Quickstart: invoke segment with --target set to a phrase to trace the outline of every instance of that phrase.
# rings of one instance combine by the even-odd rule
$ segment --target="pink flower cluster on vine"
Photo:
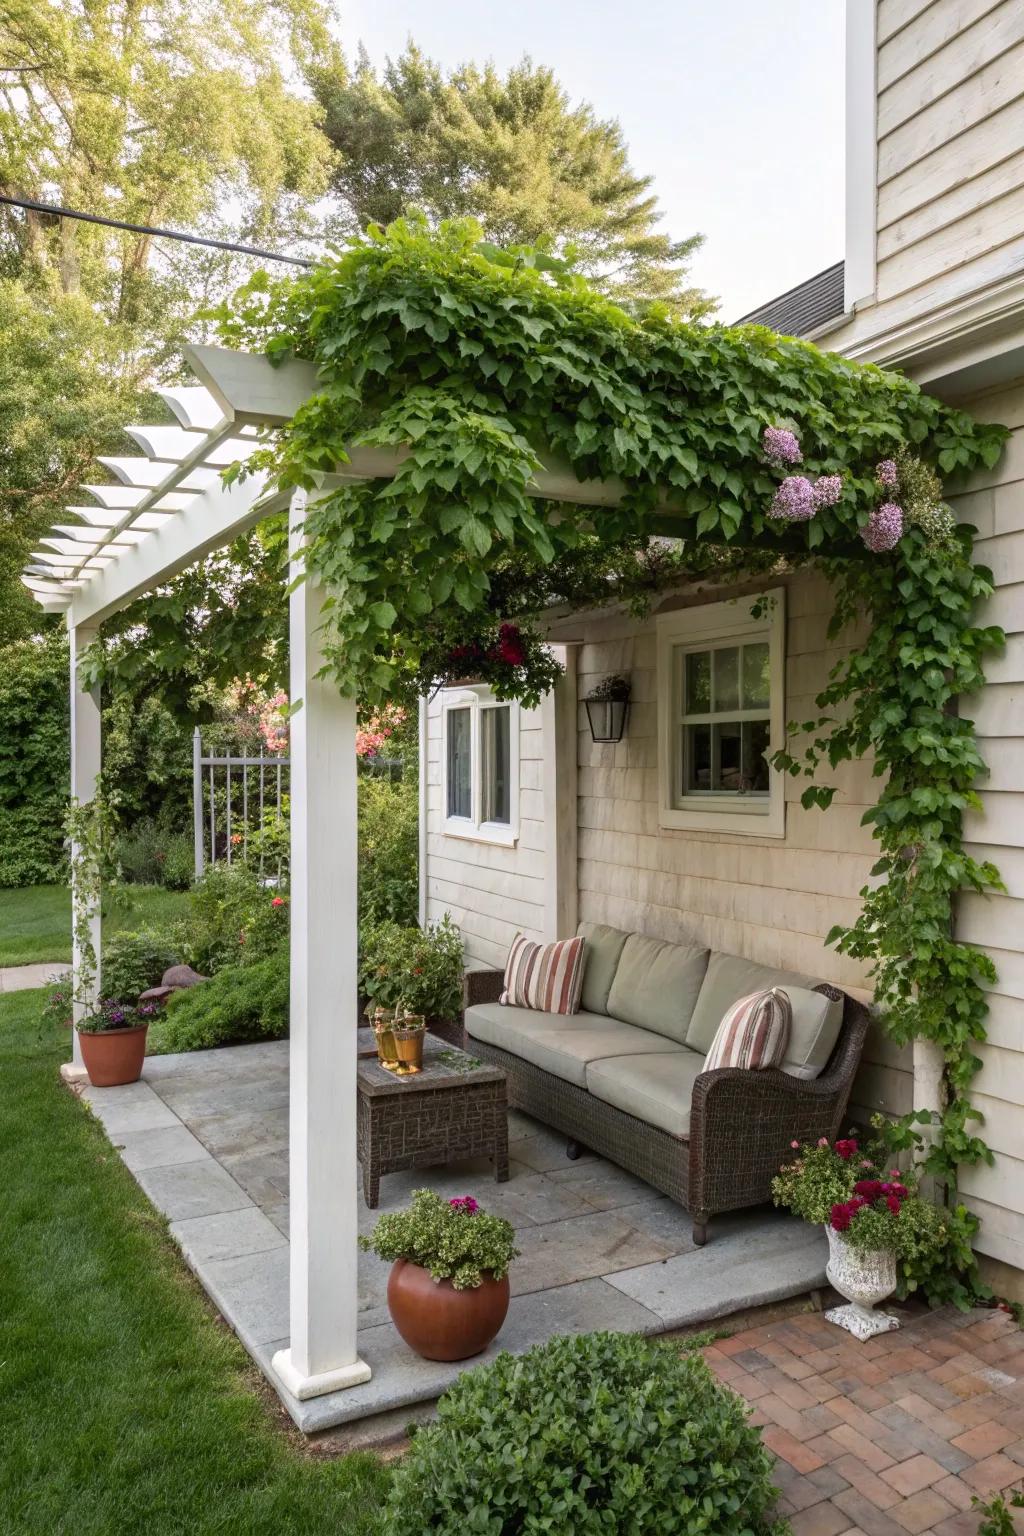
[[[893,502],[886,502],[873,510],[866,525],[861,531],[861,538],[868,549],[877,554],[893,549],[902,536],[904,529],[903,510]]]
[[[787,429],[770,426],[764,429],[762,440],[763,453],[771,461],[780,465],[796,464],[802,462],[802,453],[799,442],[795,434]]]

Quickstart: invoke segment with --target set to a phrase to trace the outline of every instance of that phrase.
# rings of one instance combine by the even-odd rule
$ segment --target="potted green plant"
[[[484,1350],[503,1325],[509,1303],[508,1268],[519,1251],[514,1244],[514,1230],[508,1220],[486,1213],[471,1195],[446,1200],[429,1189],[418,1189],[406,1210],[381,1216],[369,1236],[358,1239],[361,1247],[392,1263],[387,1292],[390,1315],[400,1335],[415,1352],[428,1359],[450,1361],[468,1358]]]
[[[408,1014],[424,1017],[430,1030],[455,1045],[462,1045],[461,1013],[464,966],[463,946],[460,931],[447,914],[441,920],[422,929],[389,921],[363,924],[360,931],[360,995],[392,1015],[400,1006]]]
[[[917,1193],[915,1175],[894,1168],[884,1172],[852,1136],[831,1143],[824,1137],[812,1146],[793,1141],[794,1160],[782,1168],[772,1185],[774,1203],[788,1208],[805,1220],[825,1227],[830,1251],[826,1273],[830,1282],[850,1304],[827,1311],[826,1316],[861,1340],[900,1326],[897,1317],[874,1309],[898,1288],[897,1263],[919,1236],[922,1225],[918,1209],[924,1204]]]
[[[134,1006],[104,1000],[91,1014],[84,1017],[76,1026],[84,1064],[92,1084],[97,1087],[118,1086],[134,1082],[141,1076],[149,1024],[158,1011],[156,1004],[144,1003]]]

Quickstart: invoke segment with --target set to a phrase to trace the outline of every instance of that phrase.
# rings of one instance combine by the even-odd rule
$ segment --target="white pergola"
[[[356,1009],[357,1005],[357,920],[356,705],[319,677],[322,593],[311,580],[294,583],[289,601],[290,697],[303,703],[291,723],[290,1347],[274,1356],[273,1367],[283,1388],[301,1400],[365,1382],[371,1370],[357,1355]],[[315,367],[295,360],[274,368],[266,358],[195,345],[185,355],[199,385],[160,390],[178,425],[128,428],[143,456],[100,460],[115,476],[111,484],[86,486],[96,505],[69,508],[82,522],[59,525],[32,556],[22,579],[45,611],[65,613],[71,644],[72,796],[83,805],[94,799],[101,766],[100,693],[84,685],[79,659],[105,619],[270,515],[291,507],[291,576],[301,573],[305,492],[286,497],[257,473],[226,487],[221,470],[252,452],[261,428],[282,426],[318,387]],[[600,506],[617,504],[625,489],[621,482],[580,482],[567,466],[554,465],[538,474],[532,492],[544,498]],[[343,481],[393,476],[404,457],[402,450],[356,447],[318,494],[325,494]],[[85,909],[93,950],[100,957],[100,902],[73,888],[75,910]],[[98,965],[87,996],[76,1005],[76,1023],[101,994]],[[82,996],[82,957],[74,943],[75,996]],[[84,1074],[76,1033],[72,1073]]]

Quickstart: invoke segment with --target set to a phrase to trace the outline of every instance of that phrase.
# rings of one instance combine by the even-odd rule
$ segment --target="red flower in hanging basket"
[[[511,666],[520,666],[525,664],[527,658],[526,649],[520,630],[515,624],[505,623],[500,626],[499,632],[498,653],[501,660]]]

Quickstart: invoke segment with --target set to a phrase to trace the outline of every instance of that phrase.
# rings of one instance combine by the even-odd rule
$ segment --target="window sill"
[[[721,805],[704,809],[691,808],[661,807],[659,811],[659,826],[666,830],[713,831],[762,838],[785,838],[785,800],[780,792],[777,801],[763,810],[753,808],[746,810],[727,808]]]
[[[450,819],[443,824],[443,835],[461,840],[504,847],[515,847],[518,841],[518,829],[500,824],[486,823],[479,825],[469,821]]]

